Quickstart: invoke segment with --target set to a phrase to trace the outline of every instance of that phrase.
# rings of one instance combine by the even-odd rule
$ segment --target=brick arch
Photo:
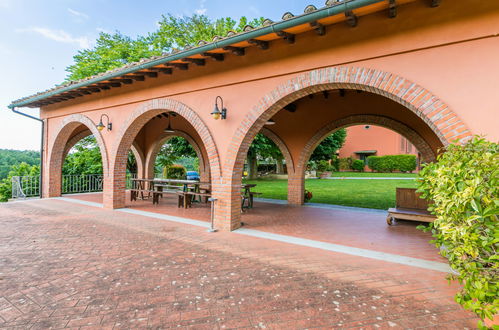
[[[137,165],[137,177],[139,178],[143,178],[145,174],[144,172],[145,170],[145,157],[144,153],[135,140],[131,145],[130,150],[134,155]]]
[[[69,143],[75,143],[80,140],[73,141],[82,133],[77,134],[72,138],[71,136],[78,127],[83,125],[89,129],[84,131],[89,133],[84,136],[92,135],[95,137],[101,153],[104,179],[108,178],[109,166],[106,146],[101,134],[97,129],[94,122],[86,116],[79,114],[74,114],[64,118],[56,132],[56,136],[48,150],[52,151],[48,156],[47,165],[45,171],[44,176],[48,178],[44,187],[44,195],[50,197],[61,196],[62,176],[62,166],[67,152],[66,145]]]
[[[126,122],[122,125],[118,134],[116,140],[112,153],[112,162],[110,166],[113,174],[109,184],[104,194],[104,206],[108,208],[117,208],[125,206],[125,178],[126,154],[140,130],[147,122],[156,116],[166,111],[171,111],[176,113],[189,122],[203,141],[210,167],[210,171],[212,180],[219,180],[221,176],[221,170],[218,152],[213,138],[208,128],[196,112],[181,102],[167,98],[162,98],[149,101],[142,104],[130,115]]]
[[[368,68],[343,66],[313,70],[299,75],[280,85],[263,97],[244,118],[237,134],[233,137],[228,149],[228,156],[224,166],[224,178],[231,180],[240,180],[244,158],[251,141],[264,125],[266,121],[288,104],[307,95],[333,89],[351,89],[360,90],[384,96],[404,106],[424,121],[439,139],[444,146],[455,140],[464,142],[473,135],[464,122],[439,98],[421,86],[405,78],[392,73]]]
[[[322,127],[308,142],[301,152],[298,162],[297,168],[304,169],[313,152],[320,143],[329,135],[333,132],[339,129],[360,124],[366,124],[375,125],[387,128],[398,133],[406,138],[417,148],[425,162],[431,162],[436,160],[436,156],[429,144],[415,131],[406,125],[400,122],[387,117],[372,115],[352,115],[332,122]]]
[[[215,209],[215,224],[219,229],[232,230],[240,227],[240,213],[238,209],[240,194],[239,189],[245,157],[251,142],[267,121],[287,104],[311,94],[329,90],[342,89],[353,89],[381,95],[402,105],[424,121],[445,147],[453,140],[465,141],[471,137],[472,133],[463,121],[439,98],[423,87],[405,78],[389,72],[368,68],[348,66],[339,66],[314,70],[299,74],[278,86],[260,99],[244,118],[228,146],[223,169],[223,175],[224,181],[217,195],[226,198],[220,201]],[[303,199],[301,190],[296,198]],[[231,196],[229,201],[226,196]]]
[[[281,138],[275,133],[271,130],[265,127],[260,130],[260,133],[264,135],[274,142],[279,149],[283,155],[285,160],[286,160],[286,164],[288,173],[294,173],[295,171],[295,165],[291,154],[287,146]]]
[[[149,150],[146,156],[146,173],[149,178],[154,175],[154,167],[156,158],[162,146],[170,139],[176,136],[186,139],[189,143],[194,149],[199,160],[201,176],[205,176],[203,181],[208,180],[209,182],[209,167],[206,161],[202,151],[200,147],[196,142],[190,135],[185,132],[181,131],[176,131],[173,133],[163,133],[160,137]]]

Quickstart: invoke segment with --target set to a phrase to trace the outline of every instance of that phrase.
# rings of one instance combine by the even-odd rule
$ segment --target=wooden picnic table
[[[199,197],[200,202],[203,196],[207,200],[210,196],[210,190],[211,184],[208,182],[202,182],[194,180],[168,179],[163,179],[155,178],[153,179],[135,178],[132,179],[131,200],[135,201],[139,195],[143,199],[149,198],[152,193],[153,199],[153,203],[156,204],[159,202],[159,197],[166,193],[178,194],[179,198],[179,205],[183,204],[185,208],[189,205],[193,198]],[[207,188],[201,188],[203,187],[209,187]]]
[[[135,201],[139,195],[144,199],[149,198],[152,194],[153,198],[153,203],[158,203],[159,197],[166,193],[178,194],[179,198],[179,207],[182,206],[187,209],[190,206],[192,201],[199,197],[200,203],[204,197],[206,203],[211,195],[211,182],[202,182],[194,180],[166,179],[153,178],[155,179],[132,178],[131,200]],[[242,184],[241,189],[242,201],[241,208],[253,208],[253,202],[254,196],[259,194],[261,194],[250,190],[258,185],[254,184]]]

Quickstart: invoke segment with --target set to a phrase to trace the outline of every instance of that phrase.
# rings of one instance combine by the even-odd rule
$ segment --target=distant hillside
[[[4,178],[8,175],[11,166],[17,164],[24,162],[30,165],[38,165],[40,160],[40,153],[37,151],[26,150],[22,151],[20,150],[0,149],[0,180]]]

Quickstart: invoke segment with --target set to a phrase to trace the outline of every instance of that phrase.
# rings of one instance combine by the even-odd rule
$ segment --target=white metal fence
[[[89,192],[99,192],[103,190],[103,174],[91,174],[89,175],[64,175],[62,178],[62,194],[88,193]],[[22,198],[35,197],[40,195],[40,176],[14,176],[12,179],[12,199]],[[126,181],[126,187],[128,190],[131,186],[131,179],[137,176],[134,174],[127,174]]]

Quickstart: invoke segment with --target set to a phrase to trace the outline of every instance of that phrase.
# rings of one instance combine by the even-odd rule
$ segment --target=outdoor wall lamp
[[[99,122],[96,126],[96,128],[100,131],[101,131],[106,127],[103,123],[103,117],[106,117],[107,121],[107,130],[110,131],[112,130],[112,124],[109,119],[109,118],[106,114],[102,114]]]
[[[277,123],[272,119],[270,119],[266,121],[265,125],[273,125]]]
[[[227,115],[227,110],[223,105],[223,99],[219,96],[217,96],[215,102],[215,106],[213,112],[211,112],[211,114],[215,120],[216,120],[220,119],[225,120]],[[221,112],[218,106],[218,101],[220,98],[221,106]]]
[[[168,115],[168,127],[163,131],[166,133],[174,133],[175,131],[171,126],[171,117],[175,114],[170,112]]]

